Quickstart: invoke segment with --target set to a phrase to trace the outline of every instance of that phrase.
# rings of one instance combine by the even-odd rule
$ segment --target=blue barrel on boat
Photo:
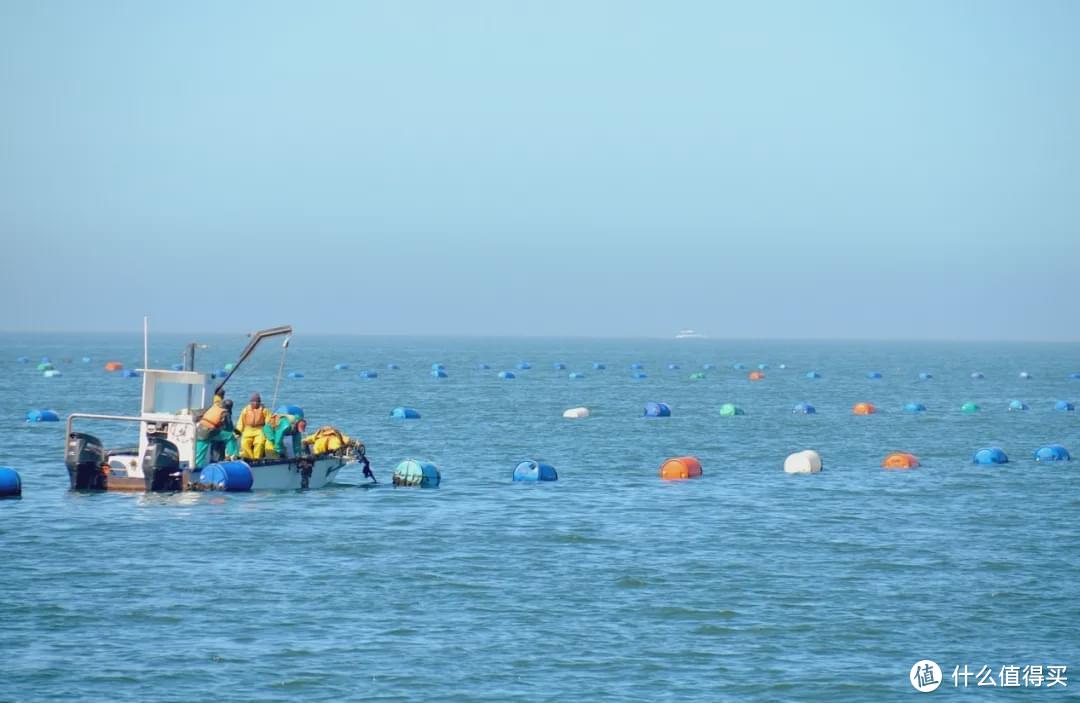
[[[348,363],[337,363],[334,367],[335,370],[348,370],[350,367]]]
[[[792,413],[795,414],[816,414],[816,408],[811,404],[802,402],[793,406]]]
[[[413,459],[409,459],[398,463],[393,472],[392,481],[394,486],[429,488],[437,488],[442,480],[436,465],[430,462],[424,462]]]
[[[399,419],[420,419],[420,414],[416,409],[408,407],[395,407],[390,414],[392,418]]]
[[[378,377],[378,373],[373,369],[369,369],[361,372],[359,377],[366,379],[373,379]]]
[[[521,361],[515,366],[519,370],[526,370],[531,369],[531,364],[526,361]]]
[[[645,405],[644,412],[644,416],[649,417],[668,417],[672,414],[670,408],[666,403],[650,402]]]
[[[549,464],[534,460],[527,460],[519,463],[515,468],[513,472],[513,481],[558,481],[558,476],[554,467]]]
[[[389,370],[397,370],[400,368],[398,364],[394,363],[388,363],[386,367]]]
[[[304,418],[304,411],[302,407],[288,404],[284,404],[278,406],[274,413],[278,415],[291,415],[300,418]]]
[[[447,372],[442,369],[433,369],[430,373],[431,376],[435,378],[447,378],[448,376]]]
[[[811,379],[816,379],[821,378],[821,374],[815,371],[810,371],[806,373],[806,378]]]
[[[20,474],[12,468],[6,467],[0,467],[0,498],[13,497],[21,496],[22,491]]]
[[[177,362],[170,365],[171,370],[176,371],[180,371],[184,370],[184,366],[183,363],[181,363]]]
[[[925,412],[926,408],[924,404],[915,402],[910,402],[904,405],[904,411],[910,413],[918,413]]]
[[[1060,400],[1055,403],[1055,410],[1062,411],[1074,411],[1075,408],[1072,402]]]
[[[578,372],[572,372],[567,376],[571,379],[581,379],[585,378],[585,374]]]
[[[639,371],[632,374],[632,378],[637,379],[643,379],[647,378],[647,374],[643,372]]]
[[[566,364],[562,362],[555,362],[552,367],[556,370],[565,370],[566,368]]]
[[[294,379],[300,379],[304,378],[304,373],[297,371],[292,371],[287,374],[287,378]]]
[[[1071,457],[1069,452],[1064,446],[1056,444],[1041,446],[1034,454],[1034,459],[1038,462],[1071,461]]]
[[[210,464],[203,468],[199,476],[198,482],[211,490],[217,490],[229,492],[248,492],[252,490],[253,476],[249,465],[242,461],[232,461]]]
[[[517,378],[513,372],[509,371],[501,371],[498,375],[499,378],[508,380]]]
[[[986,465],[995,464],[1003,464],[1008,463],[1008,458],[1004,451],[997,447],[990,447],[978,450],[974,455],[972,461],[976,464]]]
[[[56,412],[52,410],[42,409],[34,409],[26,412],[26,422],[57,422],[59,418]]]
[[[121,372],[121,376],[128,378],[135,378],[139,376],[138,372],[130,369],[126,369]]]

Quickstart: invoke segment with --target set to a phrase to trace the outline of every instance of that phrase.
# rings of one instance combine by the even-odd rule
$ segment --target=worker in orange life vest
[[[220,396],[215,396],[213,405],[203,413],[196,427],[195,462],[195,468],[201,468],[207,464],[211,447],[216,443],[225,443],[225,456],[232,457],[238,453],[231,412],[233,405],[231,400],[224,399]]]
[[[253,393],[248,404],[241,412],[236,427],[241,436],[240,449],[240,455],[243,459],[260,460],[265,456],[265,442],[264,427],[270,419],[270,411],[262,406],[261,397],[258,393]]]

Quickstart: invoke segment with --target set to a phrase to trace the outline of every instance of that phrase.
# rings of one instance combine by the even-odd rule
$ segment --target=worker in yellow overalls
[[[249,403],[241,412],[235,428],[241,434],[240,454],[243,459],[260,460],[264,458],[266,441],[265,442],[264,427],[270,419],[270,411],[262,406],[260,393],[253,393]]]
[[[303,439],[303,444],[311,447],[312,453],[318,455],[336,451],[351,444],[352,440],[348,436],[331,426],[325,426],[320,428],[314,433]]]

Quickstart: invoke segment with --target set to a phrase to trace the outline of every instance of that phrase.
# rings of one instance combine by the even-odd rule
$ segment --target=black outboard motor
[[[107,455],[101,441],[96,437],[86,433],[73,432],[69,434],[65,454],[65,463],[69,473],[70,485],[72,489],[83,489],[104,490],[107,486],[107,473],[104,467]]]
[[[142,468],[145,478],[147,491],[182,491],[182,474],[178,449],[175,444],[160,436],[149,436],[147,448],[142,458]]]

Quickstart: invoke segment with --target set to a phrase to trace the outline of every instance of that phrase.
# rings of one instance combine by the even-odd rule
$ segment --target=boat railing
[[[175,424],[186,425],[190,427],[193,437],[196,423],[193,417],[169,415],[148,415],[130,416],[82,413],[73,413],[68,416],[66,424],[66,432],[69,437],[72,433],[74,420],[79,419],[99,420],[125,422],[146,422],[160,425]]]

